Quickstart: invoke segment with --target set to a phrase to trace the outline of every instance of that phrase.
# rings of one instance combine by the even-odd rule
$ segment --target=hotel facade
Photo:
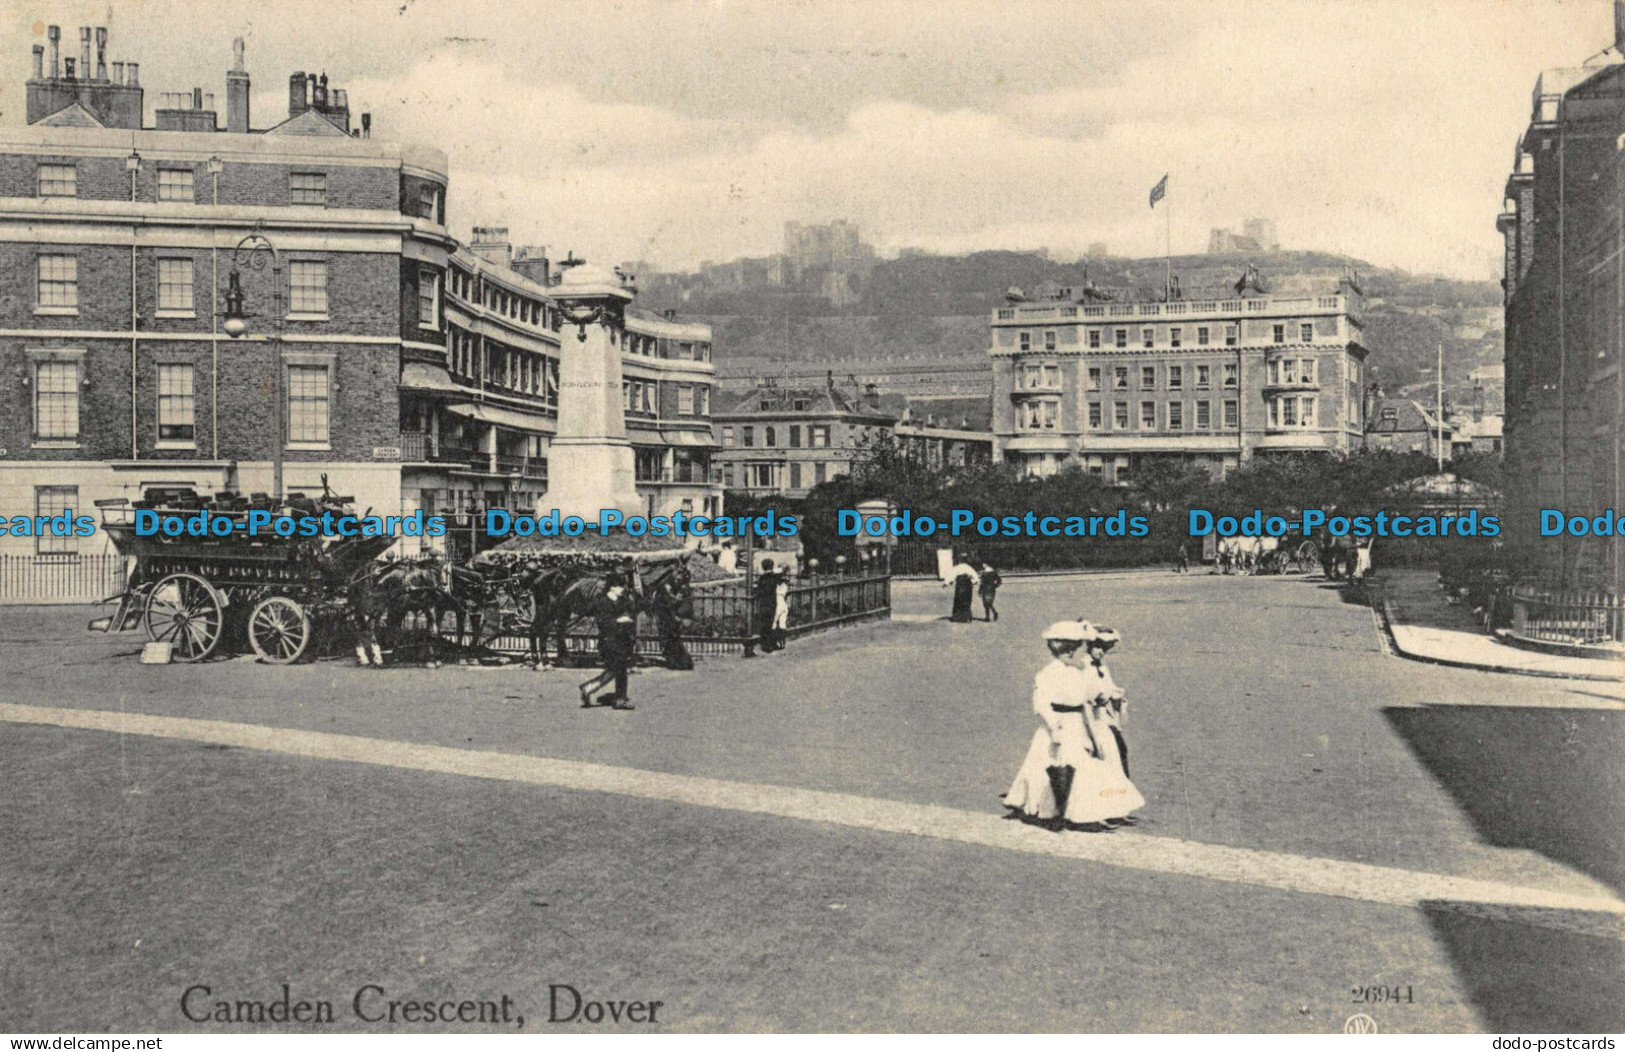
[[[1264,293],[1258,281],[1245,279],[1223,293],[1172,300],[1060,288],[1034,300],[1017,297],[991,312],[995,457],[1018,464],[1029,475],[1049,475],[1071,462],[1110,482],[1124,483],[1151,458],[1168,458],[1202,466],[1218,476],[1260,454],[1346,451],[1362,444],[1365,347],[1360,314],[1361,294],[1352,278],[1322,293],[1285,295]]]

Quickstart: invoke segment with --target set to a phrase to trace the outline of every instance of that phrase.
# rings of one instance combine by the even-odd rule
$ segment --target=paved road
[[[1617,1030],[1625,1020],[1613,995],[1625,973],[1620,756],[1622,703],[1605,689],[1418,665],[1387,656],[1370,614],[1311,581],[1150,576],[1010,582],[997,625],[938,622],[947,595],[931,585],[899,586],[897,623],[825,634],[754,662],[714,658],[689,675],[650,670],[634,678],[635,713],[578,710],[569,674],[458,668],[369,672],[335,661],[278,670],[240,661],[157,668],[134,665],[135,638],[84,636],[82,611],[0,610],[1,792],[21,806],[0,810],[0,843],[28,845],[1,860],[0,926],[23,934],[0,945],[1,1029],[194,1029],[179,1013],[180,992],[198,982],[234,999],[294,994],[334,1001],[344,1030],[354,988],[376,982],[398,997],[512,997],[527,1008],[527,1030],[547,1029],[548,983],[569,983],[591,996],[662,1001],[660,1029],[1337,1030],[1352,1011],[1354,986],[1409,986],[1415,1003],[1367,1008],[1385,1030]],[[1036,633],[1052,619],[1083,614],[1125,633],[1112,667],[1130,694],[1134,774],[1149,802],[1139,829],[1102,836],[1044,834],[991,817],[1032,732],[1026,693],[1043,656]],[[175,718],[171,723],[109,723],[118,712]]]

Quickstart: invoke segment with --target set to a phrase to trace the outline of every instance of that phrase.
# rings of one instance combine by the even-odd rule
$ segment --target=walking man
[[[635,707],[628,701],[628,673],[636,651],[637,616],[641,605],[631,588],[631,574],[623,573],[607,579],[605,591],[594,608],[593,616],[598,632],[598,649],[605,668],[598,675],[581,684],[579,690],[583,708],[590,708],[597,704],[607,704],[616,710],[629,711]],[[613,681],[615,691],[606,699],[595,700],[591,695]]]
[[[999,616],[996,607],[996,593],[1002,582],[1002,577],[995,569],[983,561],[978,561],[975,566],[979,573],[978,593],[984,612],[984,621],[997,621]]]
[[[780,590],[782,585],[786,599],[786,615],[788,587],[783,574],[775,571],[772,559],[763,559],[756,585],[756,593],[753,599],[759,634],[757,648],[759,652],[765,654],[781,649],[782,643],[777,626],[780,620],[779,614]]]

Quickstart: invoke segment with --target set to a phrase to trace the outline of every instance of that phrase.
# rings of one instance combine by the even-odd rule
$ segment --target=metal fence
[[[119,554],[42,556],[26,555],[0,555],[0,604],[62,604],[95,602],[123,591],[126,578],[126,558]]]
[[[790,638],[847,624],[890,618],[890,576],[883,575],[813,576],[790,582],[788,634]],[[758,638],[764,626],[759,615],[752,617],[753,598],[746,592],[742,580],[696,585],[693,593],[694,617],[684,626],[684,643],[695,655],[717,655],[742,651],[753,630]],[[597,641],[590,622],[583,619],[566,634],[566,646],[571,654],[596,654]],[[644,614],[638,622],[638,653],[651,656],[661,653],[655,621]],[[489,646],[500,652],[518,654],[527,652],[528,640],[518,635],[499,635]]]
[[[1603,591],[1552,591],[1529,586],[1518,586],[1513,589],[1513,633],[1523,638],[1560,644],[1591,645],[1625,642],[1625,598]]]

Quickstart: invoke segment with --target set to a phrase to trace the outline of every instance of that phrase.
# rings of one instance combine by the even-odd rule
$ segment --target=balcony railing
[[[403,462],[412,463],[433,462],[436,458],[435,440],[433,435],[421,432],[401,432],[400,443]]]

